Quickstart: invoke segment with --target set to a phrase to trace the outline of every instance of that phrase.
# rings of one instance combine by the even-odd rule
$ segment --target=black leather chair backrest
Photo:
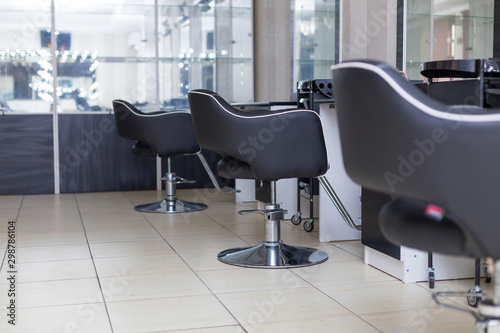
[[[120,100],[113,100],[113,106],[118,133],[121,137],[133,140],[137,142],[136,147],[149,147],[152,155],[169,156],[184,154],[190,154],[198,152],[200,148],[196,141],[190,112],[184,111],[178,111],[164,112],[162,111],[147,113],[142,112],[126,101]]]
[[[274,111],[255,111],[245,112],[233,107],[216,93],[211,91],[199,89],[190,91],[188,97],[196,136],[200,147],[218,152],[223,156],[230,156],[237,160],[249,165],[256,179],[265,180],[275,180],[285,178],[308,177],[314,177],[324,174],[328,167],[326,151],[321,121],[317,113],[310,110],[293,109]]]
[[[500,203],[500,113],[478,114],[477,107],[449,107],[432,99],[410,84],[393,68],[385,64],[371,61],[355,61],[335,65],[333,71],[333,81],[338,113],[343,157],[347,173],[356,182],[367,188],[389,194],[393,197],[419,203],[432,203],[445,209],[447,219],[453,221],[464,236],[463,253],[481,257],[491,256],[500,259]],[[427,251],[425,241],[420,248]]]

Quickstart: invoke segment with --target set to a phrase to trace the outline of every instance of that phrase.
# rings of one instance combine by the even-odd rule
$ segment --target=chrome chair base
[[[168,201],[164,199],[164,200],[157,202],[148,204],[144,204],[136,206],[135,209],[136,211],[152,213],[181,213],[199,211],[206,209],[207,205],[200,203],[195,203],[178,200]]]
[[[261,268],[285,268],[304,267],[318,264],[328,260],[328,255],[323,251],[312,248],[291,246],[284,244],[281,240],[277,243],[268,243],[264,242],[258,245],[250,247],[234,248],[223,251],[218,254],[218,258],[221,262],[232,265],[244,267]]]

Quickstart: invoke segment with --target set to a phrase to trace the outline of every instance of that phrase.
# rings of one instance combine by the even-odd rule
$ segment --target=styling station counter
[[[361,187],[353,182],[346,173],[343,163],[337,117],[337,113],[334,102],[328,101],[322,102],[317,100],[316,103],[320,103],[319,112],[322,120],[329,163],[329,169],[325,175],[334,190],[348,213],[357,225],[361,224]],[[321,186],[319,190],[319,238],[320,242],[338,241],[347,240],[359,240],[361,237],[361,232],[348,226],[323,187]]]
[[[362,232],[349,228],[322,187],[319,194],[320,210],[319,214],[320,220],[319,236],[321,242],[355,239],[361,239],[364,250],[364,262],[381,270],[407,283],[411,283],[428,280],[428,253],[409,248],[396,246],[385,240],[379,228],[378,219],[380,209],[389,201],[390,197],[369,191],[352,182],[346,173],[343,164],[335,105],[331,103],[321,103],[320,108],[320,115],[323,123],[325,138],[327,145],[330,168],[326,176],[349,214],[356,223],[362,225]],[[474,259],[433,254],[433,264],[435,276],[435,280],[441,280],[474,277]]]

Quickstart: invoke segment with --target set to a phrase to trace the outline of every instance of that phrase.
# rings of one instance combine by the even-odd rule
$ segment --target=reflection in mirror
[[[58,110],[63,112],[96,110],[111,111],[111,100],[118,98],[129,101],[145,111],[154,111],[157,106],[164,109],[187,108],[187,90],[199,88],[215,90],[231,101],[244,102],[253,101],[253,71],[252,0],[146,0],[142,1],[126,0],[75,0],[59,2],[55,9],[55,30],[58,34],[57,60]],[[0,98],[5,99],[13,111],[50,112],[53,92],[51,48],[51,18],[50,7],[39,8],[40,0],[26,0],[15,2],[8,0],[0,0],[0,45],[4,49],[0,56]],[[158,22],[158,36],[154,23]],[[29,34],[25,31],[29,21]],[[32,20],[43,16],[43,20]]]
[[[190,2],[186,1],[176,5],[169,1],[160,1],[159,12],[159,52],[160,68],[159,75],[160,97],[163,109],[188,108],[187,97],[187,92],[192,89],[205,89],[214,90],[232,102],[248,102],[253,100],[253,69],[252,2],[245,0],[219,1],[203,0]]]
[[[47,102],[46,108],[36,110],[43,112],[53,101],[53,70],[50,53],[47,49],[29,50],[18,50],[12,51],[8,49],[0,51],[0,72],[7,74],[2,77],[0,88],[1,98],[10,106],[9,109],[23,111],[36,111],[29,107],[29,101],[40,100]],[[99,95],[97,89],[99,84],[96,80],[95,72],[99,63],[96,59],[97,51],[91,54],[87,51],[80,53],[66,50],[56,52],[58,59],[57,67],[58,77],[57,96],[66,107],[59,105],[59,112],[66,110],[75,111],[97,111],[101,109],[97,106],[90,105]],[[67,102],[72,99],[72,103]]]
[[[489,58],[493,56],[493,26],[494,0],[479,1],[465,0],[436,0],[432,1],[408,0],[406,11],[406,37],[405,46],[406,61],[404,69],[411,80],[422,80],[420,73],[422,63],[435,60]]]

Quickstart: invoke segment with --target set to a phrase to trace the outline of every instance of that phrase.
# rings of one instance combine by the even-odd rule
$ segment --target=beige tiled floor
[[[196,213],[168,215],[134,212],[134,205],[160,200],[163,193],[155,191],[12,196],[0,196],[0,252],[3,259],[0,271],[0,332],[44,333],[83,332],[182,332],[186,333],[289,332],[474,332],[473,317],[434,305],[427,283],[407,284],[363,263],[360,241],[319,243],[317,232],[308,233],[287,221],[282,224],[282,239],[289,244],[318,247],[329,254],[329,260],[322,264],[306,268],[275,270],[240,268],[220,263],[215,256],[221,250],[260,242],[263,231],[262,215],[238,215],[237,210],[254,208],[256,203],[236,204],[232,195],[220,194],[207,190],[179,190],[179,196],[186,200],[208,203],[208,209]],[[6,249],[8,221],[16,221],[16,305],[16,327],[7,324],[8,282]],[[471,280],[437,281],[435,289],[466,291],[473,285]],[[465,299],[447,300],[466,307]]]

